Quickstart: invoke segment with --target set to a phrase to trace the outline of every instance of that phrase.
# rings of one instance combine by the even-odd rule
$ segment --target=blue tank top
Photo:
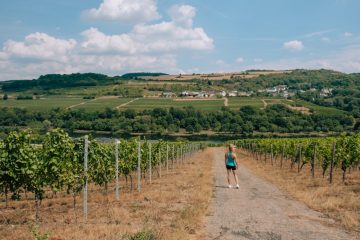
[[[229,151],[227,156],[226,165],[229,166],[234,166],[232,167],[236,166],[234,158],[232,157],[232,153],[233,152]]]

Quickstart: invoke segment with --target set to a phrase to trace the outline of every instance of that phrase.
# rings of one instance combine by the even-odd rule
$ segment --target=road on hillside
[[[326,218],[320,213],[310,209],[304,204],[292,199],[272,184],[261,178],[255,175],[241,164],[241,155],[240,158],[239,181],[240,189],[227,189],[226,172],[224,165],[224,149],[218,147],[214,152],[213,166],[214,176],[214,192],[212,204],[206,220],[207,239],[230,240],[235,240],[247,239],[256,240],[260,239],[271,240],[341,240],[356,239],[343,230],[333,226],[332,220]]]

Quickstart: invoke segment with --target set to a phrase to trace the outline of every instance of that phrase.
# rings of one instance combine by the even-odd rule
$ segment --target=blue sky
[[[360,0],[229,0],[224,1],[212,0],[79,0],[75,1],[67,0],[17,0],[7,1],[0,1],[0,80],[37,78],[40,74],[54,73],[95,72],[116,75],[134,71],[159,71],[174,73],[240,71],[248,69],[262,69],[329,68],[346,72],[360,72]]]

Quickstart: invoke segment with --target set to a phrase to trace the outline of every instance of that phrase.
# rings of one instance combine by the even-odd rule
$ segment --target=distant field
[[[53,108],[59,107],[61,108],[84,109],[88,111],[95,111],[102,110],[106,108],[115,108],[125,103],[130,102],[134,98],[119,98],[115,97],[111,98],[102,98],[89,100],[78,97],[72,97],[58,96],[56,97],[48,97],[36,100],[20,100],[10,99],[6,101],[0,101],[0,107],[9,107],[24,108],[33,111],[47,111]],[[142,110],[156,108],[156,107],[167,108],[173,107],[180,108],[191,106],[197,109],[206,110],[204,111],[219,110],[224,104],[224,100],[214,100],[186,101],[188,100],[180,101],[175,101],[171,99],[139,99],[139,100],[132,102],[127,105],[120,108],[121,109],[127,109]]]
[[[88,101],[90,100],[85,100],[79,97],[75,97],[55,96],[50,96],[52,97],[48,97],[34,100],[23,100],[9,99],[6,101],[0,101],[0,107],[20,108],[24,108],[33,111],[47,111],[53,108],[66,108],[79,103]]]
[[[346,112],[335,108],[329,107],[319,106],[305,101],[299,100],[295,100],[293,104],[290,105],[294,105],[295,104],[300,105],[306,107],[312,110],[316,113],[331,115],[337,114],[335,115],[341,114],[345,114]]]
[[[232,109],[238,109],[244,106],[252,106],[258,108],[264,108],[264,102],[266,103],[267,107],[274,104],[283,104],[293,106],[302,106],[315,113],[325,114],[329,115],[340,114],[346,113],[344,111],[334,108],[315,105],[305,101],[299,100],[295,100],[293,101],[282,98],[247,98],[249,97],[243,98],[236,97],[232,98],[229,98],[229,107]]]
[[[181,108],[191,106],[195,108],[196,109],[208,111],[222,109],[220,108],[224,106],[224,100],[208,100],[190,101],[186,100],[182,101],[176,101],[172,99],[140,99],[138,100],[133,102],[125,106],[124,108],[128,108],[138,110],[150,109],[158,107],[165,108],[175,107],[176,108]]]
[[[52,90],[53,93],[61,95],[104,95],[108,92],[111,92],[114,88],[118,86],[119,85],[113,84],[115,85],[97,86],[77,87],[61,89],[58,89]]]
[[[104,110],[106,108],[114,108],[120,105],[130,101],[133,100],[130,98],[99,98],[101,99],[96,99],[91,101],[87,101],[85,104],[74,107],[73,109],[84,109],[90,111]]]
[[[221,109],[224,105],[224,99],[190,100],[178,100],[161,98],[157,99],[147,98],[141,98],[135,101],[129,102],[135,98],[119,98],[115,96],[111,97],[101,97],[97,99],[88,100],[78,96],[47,96],[40,99],[32,100],[22,100],[10,99],[6,101],[0,100],[0,107],[23,108],[33,111],[48,111],[54,108],[62,108],[83,109],[90,111],[98,111],[103,110],[106,108],[115,108],[121,106],[121,109],[130,109],[139,110],[152,109],[157,107],[166,108],[174,107],[177,108],[182,108],[191,106],[198,110],[213,111]],[[303,106],[316,113],[331,115],[336,114],[342,114],[347,112],[333,108],[320,106],[301,100],[296,100],[292,101],[281,98],[242,97],[228,97],[228,107],[234,110],[237,110],[244,106],[252,106],[256,108],[264,108],[265,104],[269,106],[273,104],[283,104],[295,106]],[[130,102],[130,103],[124,106],[120,105]]]
[[[262,102],[261,98],[257,98],[241,97],[229,97],[229,107],[232,109],[238,109],[244,106],[252,106],[258,108],[262,108],[264,107],[264,103]]]

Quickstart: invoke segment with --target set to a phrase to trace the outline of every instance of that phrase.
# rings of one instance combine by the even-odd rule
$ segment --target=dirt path
[[[262,99],[261,101],[263,102],[264,106],[262,109],[266,109],[267,105],[268,105],[266,101],[267,100]]]
[[[247,239],[256,240],[260,239],[283,240],[312,240],[332,240],[355,239],[342,230],[332,226],[332,221],[326,218],[320,213],[310,209],[302,203],[291,199],[272,184],[257,176],[240,164],[239,175],[239,181],[240,189],[227,189],[226,174],[224,167],[223,154],[224,150],[219,148],[214,155],[213,163],[214,173],[214,198],[207,221],[207,239],[217,239],[222,240],[237,239]]]
[[[228,98],[224,98],[224,106],[227,107],[229,106],[228,102]]]
[[[140,99],[141,98],[136,98],[128,102],[122,104],[115,107],[113,108],[115,109],[119,109],[131,103]]]
[[[85,104],[93,101],[95,101],[99,98],[94,98],[94,99],[87,101],[82,102],[71,106],[67,107],[67,109],[71,109]]]

